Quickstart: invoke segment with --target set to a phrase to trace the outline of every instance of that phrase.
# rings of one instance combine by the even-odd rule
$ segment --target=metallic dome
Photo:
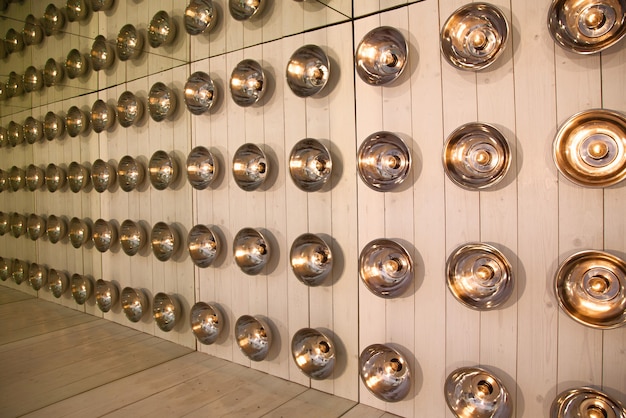
[[[190,325],[194,335],[200,343],[208,345],[215,343],[219,337],[224,327],[224,320],[223,315],[217,304],[208,304],[204,302],[197,302],[192,307],[190,311]]]
[[[246,191],[253,191],[260,187],[265,181],[268,175],[270,168],[269,162],[263,150],[254,144],[246,143],[237,149],[233,157],[233,174],[235,181],[240,188]]]
[[[67,17],[69,22],[79,21],[83,21],[88,17],[89,11],[89,4],[87,0],[67,0],[66,5],[66,9]]]
[[[27,220],[26,216],[16,212],[12,212],[9,216],[9,224],[12,237],[18,238],[25,234],[27,230],[26,224]]]
[[[106,281],[102,279],[96,281],[95,289],[95,293],[96,303],[98,307],[102,312],[106,313],[110,311],[117,303],[119,296],[119,290],[116,284],[110,281]]]
[[[359,260],[359,276],[368,289],[376,295],[385,298],[392,298],[400,296],[411,284],[413,280],[414,271],[412,258],[406,249],[401,245],[393,240],[385,239],[376,239],[367,244],[361,252]]]
[[[46,267],[32,262],[29,268],[28,279],[29,283],[34,290],[38,291],[44,287],[47,283],[48,271]]]
[[[608,329],[620,327],[626,324],[626,262],[618,257],[602,251],[586,250],[573,254],[561,263],[555,275],[554,288],[561,309],[574,320],[589,327],[600,329]]]
[[[56,165],[51,163],[46,167],[45,174],[45,183],[48,191],[53,192],[62,189],[65,184],[67,179],[66,174],[64,169]]]
[[[246,357],[253,361],[263,361],[267,356],[271,347],[272,339],[272,333],[270,328],[266,321],[258,317],[247,315],[243,315],[236,320],[234,332],[236,341],[239,348]]]
[[[444,24],[440,36],[440,45],[442,54],[448,63],[462,70],[482,70],[495,62],[505,48],[509,35],[509,25],[507,19],[500,9],[488,3],[481,2],[468,4],[459,8],[450,15]]]
[[[30,191],[34,191],[38,190],[42,188],[45,182],[45,173],[43,169],[31,163],[27,168],[25,172],[25,178],[26,188]]]
[[[28,279],[29,271],[29,262],[15,258],[11,262],[11,272],[12,278],[15,283],[19,285],[24,282]]]
[[[17,166],[12,166],[9,172],[9,184],[12,191],[17,191],[25,188],[25,171]]]
[[[43,72],[39,69],[31,65],[32,66],[27,67],[24,74],[22,78],[22,82],[25,92],[29,93],[40,90],[44,84],[43,76]]]
[[[253,18],[257,18],[262,12],[269,0],[228,0],[229,11],[231,15],[235,20],[240,21],[248,20]]]
[[[44,35],[43,25],[40,20],[30,13],[25,19],[25,23],[24,27],[22,31],[23,38],[26,45],[37,45],[41,43],[43,39]]]
[[[8,127],[7,131],[8,137],[8,141],[11,146],[14,147],[23,143],[25,139],[24,136],[23,126],[19,124],[14,121],[10,121]]]
[[[380,344],[372,344],[364,349],[359,357],[359,371],[361,379],[366,388],[375,396],[380,399],[387,402],[396,402],[405,398],[408,394],[411,388],[411,382],[412,378],[408,363],[403,355],[394,349],[386,345]]]
[[[171,331],[175,327],[181,316],[181,306],[176,296],[160,292],[154,296],[153,305],[153,317],[157,325],[162,331],[167,332]]]
[[[143,183],[145,175],[145,168],[141,163],[130,156],[126,155],[119,162],[117,170],[117,179],[122,190],[126,192],[132,191],[141,186]]]
[[[151,20],[148,27],[148,41],[151,47],[155,48],[172,44],[176,38],[177,27],[174,19],[170,17],[166,11],[162,10],[156,13]]]
[[[327,84],[330,74],[330,61],[323,49],[316,45],[304,45],[296,50],[291,56],[286,68],[286,78],[288,86],[295,95],[299,97],[309,97],[319,94]]]
[[[512,401],[507,390],[497,377],[484,369],[476,367],[463,367],[452,372],[446,379],[444,386],[444,392],[447,404],[450,410],[459,418],[510,418],[513,411]]]
[[[115,109],[104,101],[100,99],[97,99],[92,106],[90,114],[90,118],[93,129],[94,132],[99,133],[109,129],[114,125],[115,121]]]
[[[327,183],[331,176],[332,168],[332,160],[331,155],[327,148],[320,142],[315,139],[307,138],[297,142],[292,149],[289,160],[289,173],[296,186],[302,190],[308,192],[318,191]]]
[[[66,115],[65,122],[67,132],[70,137],[75,137],[80,135],[86,133],[89,127],[90,118],[88,114],[76,106],[71,106]]]
[[[71,291],[73,298],[77,304],[82,305],[86,303],[92,295],[93,291],[93,285],[92,280],[88,277],[84,275],[78,274],[73,274],[71,277]]]
[[[333,259],[330,248],[326,242],[317,235],[309,233],[305,233],[296,238],[291,246],[290,255],[290,264],[296,278],[306,285],[311,286],[320,286],[332,271]]]
[[[186,161],[187,178],[192,187],[199,190],[204,190],[217,178],[219,167],[218,161],[208,149],[202,146],[197,146],[191,150]]]
[[[150,238],[152,251],[156,258],[160,261],[167,261],[177,253],[180,246],[180,239],[178,231],[173,225],[169,225],[164,222],[157,222],[152,229]]]
[[[46,224],[46,220],[44,217],[31,213],[28,217],[26,223],[27,234],[30,239],[34,241],[39,239],[43,237],[47,233]]]
[[[363,142],[359,148],[357,158],[358,169],[359,175],[364,183],[373,190],[385,192],[396,188],[405,181],[409,174],[411,169],[411,152],[402,139],[393,133],[385,131],[381,131],[370,135]]]
[[[65,119],[57,115],[54,112],[50,111],[45,114],[43,125],[43,130],[45,138],[49,141],[56,138],[60,138],[64,132],[65,128]]]
[[[98,35],[93,42],[90,54],[91,61],[94,71],[98,71],[110,68],[114,62],[115,58],[115,53],[113,45],[108,42],[104,36]]]
[[[101,159],[97,159],[92,165],[91,176],[91,180],[95,190],[100,193],[110,190],[115,183],[117,175],[117,171],[115,167],[111,164]]]
[[[162,150],[157,150],[151,157],[148,166],[149,178],[153,187],[158,190],[164,190],[170,187],[172,187],[178,178],[179,172],[179,165],[176,158]]]
[[[356,72],[363,81],[371,85],[385,85],[390,83],[397,79],[405,69],[408,58],[408,46],[404,37],[397,29],[387,26],[383,26],[374,29],[367,33],[358,44],[355,55],[355,60]]]
[[[143,290],[129,287],[125,287],[121,292],[120,301],[122,309],[128,320],[135,323],[140,321],[147,311],[148,312],[150,307],[148,298]]]
[[[238,105],[244,107],[251,106],[261,100],[265,93],[266,89],[266,77],[262,67],[258,62],[250,59],[245,59],[237,64],[237,66],[232,71],[229,85],[232,99]]]
[[[313,379],[320,380],[328,378],[333,373],[336,360],[336,355],[333,341],[321,331],[310,328],[304,328],[297,331],[293,336],[291,342],[291,351],[292,357],[300,370],[307,376]]]
[[[175,92],[171,89],[161,82],[157,82],[151,87],[148,98],[148,110],[151,117],[154,121],[159,122],[172,117],[176,109],[177,101]]]
[[[57,270],[53,269],[49,269],[48,274],[48,288],[52,294],[56,298],[60,298],[66,291],[68,287],[69,280],[67,276],[64,272]]]
[[[626,418],[626,408],[616,400],[613,399],[603,392],[589,387],[581,387],[579,388],[573,388],[562,392],[555,398],[551,406],[549,418]]]
[[[67,179],[69,187],[72,192],[77,193],[84,189],[88,185],[90,181],[90,174],[88,168],[74,161],[68,167],[67,175]]]
[[[11,260],[7,258],[0,257],[0,280],[5,281],[9,279],[12,275],[11,268],[12,264],[12,260]]]
[[[43,129],[43,123],[31,116],[28,116],[25,121],[23,127],[23,132],[24,138],[28,144],[34,144],[42,139],[44,134]]]
[[[251,275],[255,275],[260,273],[268,263],[271,255],[269,244],[263,235],[257,229],[249,228],[244,228],[235,235],[233,242],[233,250],[234,258],[236,263],[244,273]]]
[[[68,54],[65,63],[65,68],[68,78],[72,79],[80,77],[86,74],[89,66],[87,58],[76,49],[72,49]]]
[[[91,227],[86,221],[76,217],[73,217],[69,223],[69,231],[68,233],[70,242],[74,248],[79,248],[91,240]]]
[[[61,63],[57,63],[54,59],[50,58],[46,62],[44,66],[43,73],[43,80],[46,87],[51,87],[57,85],[64,79],[65,73],[64,67]]]
[[[212,0],[191,0],[185,10],[183,19],[186,31],[191,35],[198,35],[202,33],[209,32],[216,26],[218,17],[217,9],[214,6]]]
[[[58,217],[54,215],[49,215],[47,221],[46,229],[48,238],[50,242],[54,244],[64,239],[67,235],[68,227],[67,222],[64,218]]]
[[[143,37],[132,24],[125,24],[120,30],[116,39],[116,48],[118,57],[121,61],[125,61],[136,58],[141,54],[143,45]]]
[[[216,87],[212,79],[206,72],[198,71],[190,75],[185,84],[184,89],[184,100],[187,108],[193,115],[199,115],[209,111],[217,100],[217,92]]]
[[[194,264],[201,268],[209,267],[215,260],[219,254],[221,249],[220,241],[217,234],[208,226],[201,224],[193,226],[189,233],[187,239],[187,247],[191,258]]]
[[[95,248],[99,251],[103,253],[111,249],[112,245],[113,247],[117,241],[117,228],[114,223],[107,221],[103,219],[99,219],[95,221],[93,228],[93,240]]]
[[[145,247],[147,240],[147,234],[142,225],[129,219],[127,219],[121,224],[119,238],[122,249],[124,253],[130,256],[136,255],[139,251]]]
[[[116,109],[118,122],[122,127],[127,128],[141,121],[144,109],[144,103],[130,91],[125,91],[120,96],[118,100]]]

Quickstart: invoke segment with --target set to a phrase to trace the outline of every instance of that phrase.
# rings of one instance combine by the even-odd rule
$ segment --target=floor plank
[[[337,397],[321,392],[314,390],[308,390],[301,394],[263,416],[273,418],[286,417],[336,417],[343,416],[353,408],[355,407],[356,403],[347,399]],[[381,415],[371,415],[371,417],[378,417]],[[361,418],[367,418],[367,415],[358,417]],[[382,411],[378,411],[380,414],[385,413]]]
[[[1,416],[49,417],[54,416],[74,417],[95,416],[119,417],[138,416],[239,417],[309,417],[389,417],[393,415],[337,397],[236,364],[207,355],[118,324],[36,298],[22,298],[13,290],[0,287],[0,321],[4,324],[0,329],[0,394]]]
[[[2,305],[29,299],[34,299],[35,297],[31,295],[25,293],[18,290],[12,289],[7,287],[3,287],[0,293],[0,305]]]

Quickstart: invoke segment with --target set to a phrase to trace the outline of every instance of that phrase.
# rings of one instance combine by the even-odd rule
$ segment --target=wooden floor
[[[336,397],[247,368],[194,351],[118,324],[35,298],[18,291],[0,286],[0,416],[5,417],[72,417],[182,416],[213,417],[223,416],[268,417],[343,417],[362,418],[392,416],[381,411],[341,398]]]

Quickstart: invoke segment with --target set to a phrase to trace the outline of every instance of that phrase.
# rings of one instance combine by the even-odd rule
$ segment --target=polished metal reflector
[[[402,33],[393,27],[383,26],[374,29],[367,33],[358,44],[355,55],[355,61],[356,71],[360,78],[366,83],[372,85],[386,85],[396,80],[402,73],[406,66],[408,58],[408,45]]]
[[[183,18],[185,29],[191,35],[198,35],[202,33],[208,33],[216,26],[218,18],[218,13],[216,8],[215,8],[212,0],[191,0],[185,10]]]
[[[42,188],[45,182],[45,173],[43,169],[31,163],[27,168],[25,172],[25,178],[26,188],[30,191],[34,191],[38,190]]]
[[[109,129],[114,125],[115,121],[115,109],[104,101],[99,99],[94,102],[91,108],[90,117],[92,127],[95,133],[100,133]]]
[[[463,70],[481,70],[493,64],[502,53],[505,48],[509,34],[509,23],[502,11],[495,6],[488,3],[472,3],[462,6],[450,15],[444,24],[440,36],[440,43],[442,55],[452,65]]]
[[[91,232],[91,228],[89,224],[84,220],[73,216],[69,223],[69,231],[68,233],[70,242],[73,247],[78,249],[84,245],[92,239]]]
[[[28,144],[34,144],[42,139],[44,134],[43,127],[43,123],[31,116],[28,116],[25,121],[23,127],[23,132],[24,138]]]
[[[359,276],[368,289],[376,295],[385,298],[392,298],[400,296],[412,284],[414,273],[413,262],[409,253],[402,245],[395,241],[387,239],[376,239],[369,243],[362,249],[359,260]]]
[[[446,276],[448,288],[457,300],[469,308],[480,310],[487,310],[496,308],[504,303],[510,297],[513,287],[512,268],[506,257],[496,248],[490,245],[481,243],[468,243],[456,248],[449,257],[446,264]]]
[[[290,264],[295,276],[303,283],[309,286],[320,286],[332,271],[333,259],[330,248],[323,239],[316,235],[309,233],[305,233],[296,238],[291,246],[290,255]]]
[[[125,61],[135,59],[141,54],[143,45],[143,37],[139,31],[131,24],[125,24],[120,30],[116,39],[116,49],[118,57],[121,61]]]
[[[117,178],[121,189],[126,192],[129,192],[134,190],[142,185],[145,177],[145,168],[141,163],[130,156],[126,155],[119,162],[117,172]]]
[[[219,254],[221,249],[221,245],[218,236],[213,229],[206,225],[198,224],[193,227],[189,232],[187,239],[187,245],[190,256],[194,264],[201,268],[209,267],[215,260]]]
[[[261,361],[265,359],[269,353],[272,341],[272,332],[267,322],[261,318],[248,315],[243,315],[237,319],[234,329],[235,339],[239,348],[245,356],[254,361]]]
[[[224,329],[224,317],[218,305],[214,304],[210,304],[203,302],[197,302],[192,307],[190,311],[190,325],[194,335],[200,343],[208,345],[215,343]]]
[[[91,61],[94,71],[98,71],[107,69],[111,67],[114,62],[115,58],[115,53],[113,45],[109,43],[103,35],[98,35],[93,42],[90,54]]]
[[[64,66],[60,63],[56,62],[54,59],[50,58],[46,62],[44,66],[43,73],[43,80],[46,87],[51,87],[57,85],[64,79],[65,73]]]
[[[161,292],[159,292],[154,296],[153,305],[153,317],[157,325],[162,331],[167,332],[171,331],[175,327],[181,316],[181,308],[180,303],[176,296]]]
[[[84,275],[78,274],[73,274],[71,278],[71,290],[72,296],[77,304],[82,305],[86,303],[91,296],[93,292],[93,285],[92,280],[88,277]]]
[[[335,347],[333,341],[325,334],[320,330],[309,328],[304,328],[297,331],[292,338],[291,343],[291,351],[292,357],[300,370],[307,376],[313,379],[320,380],[325,379],[331,376],[334,370],[336,359]]]
[[[65,120],[65,124],[67,132],[70,137],[76,137],[82,134],[86,133],[89,128],[90,117],[87,113],[76,106],[72,106],[67,112]]]
[[[561,174],[571,181],[583,187],[607,187],[623,181],[626,177],[626,115],[616,111],[601,109],[592,109],[575,114],[562,124],[557,133],[553,145],[553,158],[556,165]]]
[[[251,275],[255,275],[260,273],[268,263],[271,255],[271,252],[269,244],[261,232],[253,228],[244,228],[237,233],[233,241],[233,250],[234,258],[236,263],[244,273]]]
[[[67,175],[67,179],[69,187],[72,192],[77,193],[84,189],[88,185],[90,181],[90,174],[88,168],[74,161],[68,167]]]
[[[142,289],[137,289],[129,287],[125,287],[122,291],[120,297],[120,303],[123,311],[128,320],[132,322],[139,322],[150,308],[149,301],[145,293]]]
[[[175,157],[162,150],[158,150],[150,158],[148,166],[149,179],[153,187],[158,190],[164,190],[170,187],[172,187],[178,178],[179,170],[179,165]]]
[[[237,66],[232,71],[229,85],[232,99],[238,105],[244,107],[251,106],[261,100],[266,91],[266,77],[262,67],[258,62],[250,59],[245,59],[237,64]]]
[[[263,11],[265,7],[269,0],[228,0],[228,5],[230,14],[235,20],[242,21],[253,19],[258,17]]]
[[[489,188],[500,182],[506,175],[510,167],[512,158],[510,148],[506,139],[498,129],[491,125],[483,123],[476,122],[463,125],[452,132],[447,138],[443,151],[443,164],[445,172],[449,179],[459,186],[469,190],[479,190]]]
[[[202,146],[198,146],[191,150],[186,161],[187,178],[192,187],[198,190],[203,190],[210,186],[216,178],[218,174],[219,166],[218,162],[212,153],[206,148]]]
[[[154,15],[148,26],[148,41],[151,47],[155,48],[172,44],[176,38],[177,28],[175,21],[166,11],[161,10]]]
[[[68,231],[68,227],[67,222],[64,218],[53,215],[49,215],[47,221],[46,230],[47,228],[47,235],[50,242],[54,244],[64,239],[67,235]]]
[[[145,247],[147,240],[147,233],[141,224],[135,222],[129,219],[123,221],[120,228],[120,244],[124,253],[130,256],[135,255]]]
[[[33,66],[26,67],[22,80],[25,92],[30,93],[36,91],[41,90],[44,84],[43,76],[43,72],[39,69]]]
[[[43,25],[40,20],[30,13],[25,19],[25,23],[22,32],[23,38],[26,45],[37,45],[41,43],[43,39],[44,35]]]
[[[626,324],[626,261],[604,251],[585,250],[574,254],[561,263],[556,273],[554,282],[555,292],[561,308],[566,314],[579,323],[593,328],[604,329],[616,328]]]
[[[107,221],[103,219],[99,219],[95,221],[93,229],[93,240],[95,248],[99,251],[103,253],[111,249],[112,245],[113,247],[117,241],[118,234],[117,232],[117,228],[113,222]]]
[[[55,298],[59,298],[65,293],[68,288],[69,284],[69,280],[67,276],[64,272],[57,270],[53,269],[49,269],[48,274],[48,288],[52,294]]]
[[[626,33],[626,0],[553,0],[548,11],[548,29],[555,42],[564,49],[580,54],[591,54],[600,52],[614,45],[622,39]]]
[[[47,283],[48,271],[46,267],[36,263],[31,263],[30,267],[29,265],[28,280],[30,285],[34,290],[38,291],[44,287]]]
[[[233,157],[233,174],[235,181],[240,188],[246,191],[252,191],[258,189],[265,181],[268,175],[270,167],[269,162],[263,150],[254,144],[247,143],[237,149]]]
[[[116,181],[117,175],[117,171],[115,167],[111,164],[101,159],[97,159],[92,165],[91,176],[91,180],[95,190],[100,193],[104,192],[111,189]]]
[[[177,253],[180,246],[180,238],[178,232],[174,226],[166,224],[165,222],[157,222],[152,229],[150,239],[153,253],[159,261],[167,261]]]
[[[102,279],[96,281],[95,289],[95,293],[96,303],[98,307],[102,312],[106,313],[110,311],[117,303],[119,298],[119,290],[116,284],[110,281],[106,281]]]
[[[45,114],[43,125],[43,130],[45,138],[49,141],[51,140],[60,138],[63,134],[65,130],[65,119],[51,111],[50,111]]]
[[[385,131],[381,131],[368,136],[363,142],[359,148],[357,158],[358,169],[359,175],[364,183],[373,190],[385,192],[390,191],[396,188],[405,181],[409,174],[411,169],[411,152],[402,139],[393,133]]]
[[[298,188],[304,191],[309,192],[319,191],[327,183],[331,176],[332,168],[332,160],[331,155],[327,148],[320,142],[315,139],[307,138],[297,142],[292,149],[289,160],[289,172],[292,179]]]
[[[151,117],[154,121],[159,122],[172,117],[176,109],[177,103],[176,93],[162,82],[157,82],[150,89],[148,97],[148,110]]]
[[[485,369],[477,367],[462,367],[452,372],[446,379],[444,385],[444,395],[449,409],[459,418],[508,418],[512,416],[513,407],[510,395],[503,383],[494,375]]]
[[[296,50],[291,56],[286,68],[286,78],[288,86],[297,97],[307,97],[314,96],[320,93],[327,84],[330,76],[330,61],[323,49],[316,45],[304,45]]]
[[[76,49],[71,49],[66,58],[65,65],[65,70],[68,78],[72,79],[80,77],[86,74],[89,67],[89,62],[85,56]]]
[[[118,100],[116,109],[118,122],[122,127],[126,128],[138,123],[142,119],[144,108],[143,100],[138,99],[131,91],[125,91],[120,96]]]
[[[381,344],[372,344],[364,349],[359,357],[359,372],[362,382],[365,386],[373,395],[382,400],[388,402],[396,402],[405,398],[410,391],[412,378],[408,363],[406,359],[401,353],[389,346]]]
[[[34,241],[39,239],[46,235],[46,219],[43,217],[33,213],[31,213],[28,217],[26,222],[27,234],[30,239]]]
[[[61,189],[65,185],[67,178],[66,173],[64,169],[52,163],[46,167],[45,174],[45,183],[47,188],[49,192],[54,192]]]
[[[184,101],[187,108],[193,115],[199,115],[209,111],[216,101],[217,97],[217,93],[215,85],[212,79],[206,72],[198,71],[190,75],[184,87]]]
[[[551,406],[549,418],[626,418],[626,409],[622,404],[605,393],[599,390],[588,387],[579,387],[566,390],[559,394],[554,400]]]

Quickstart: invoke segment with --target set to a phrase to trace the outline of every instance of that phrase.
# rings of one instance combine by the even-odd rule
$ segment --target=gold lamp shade
[[[488,124],[476,122],[463,125],[451,133],[447,139],[443,152],[443,165],[448,178],[460,187],[470,190],[479,190],[489,188],[500,182],[506,175],[511,164],[511,152],[507,141],[497,128]]]
[[[553,145],[553,158],[556,165],[561,174],[574,183],[586,187],[607,187],[618,183],[626,178],[626,115],[615,111],[602,109],[592,109],[575,114],[562,124],[557,133]]]
[[[589,387],[580,387],[566,390],[559,394],[552,403],[549,418],[626,418],[626,410],[623,405],[613,399],[603,392]]]
[[[548,13],[548,29],[555,42],[564,49],[578,54],[593,54],[607,49],[622,39],[626,33],[626,0],[553,0]]]
[[[495,62],[505,48],[509,32],[509,24],[503,13],[496,7],[488,3],[479,2],[464,5],[451,14],[445,22],[441,31],[441,52],[445,59],[452,65],[463,70],[481,70]]]
[[[512,279],[512,268],[509,262],[501,252],[491,245],[480,243],[467,243],[454,250],[446,262],[446,275],[448,288],[457,300],[472,309],[485,310],[493,309],[503,304],[510,297],[513,286]]]
[[[119,292],[118,288],[116,284],[110,281],[106,281],[102,279],[96,280],[95,291],[95,295],[96,303],[98,307],[102,312],[106,313],[110,311],[114,306],[117,302],[119,296]]]
[[[604,329],[616,328],[626,324],[626,262],[611,254],[601,251],[586,250],[573,254],[562,263],[556,273],[554,285],[557,298],[560,306],[566,314],[579,323],[593,328]]]
[[[512,413],[512,403],[510,395],[503,383],[494,375],[485,369],[477,367],[462,367],[452,372],[446,379],[444,385],[444,392],[448,408],[459,418],[510,418]]]
[[[48,274],[48,288],[52,294],[55,298],[59,298],[65,293],[68,288],[69,279],[65,273],[61,271],[53,269],[49,269]]]
[[[123,311],[128,320],[135,323],[140,321],[149,310],[150,302],[143,289],[137,289],[129,287],[125,287],[122,291],[120,297],[120,303]]]

